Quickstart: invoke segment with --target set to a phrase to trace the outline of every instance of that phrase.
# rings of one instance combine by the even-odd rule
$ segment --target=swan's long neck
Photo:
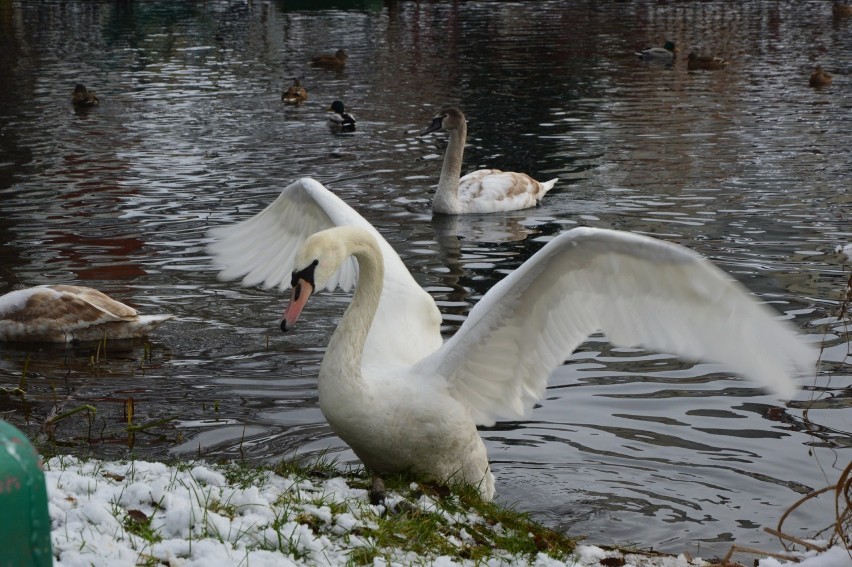
[[[458,198],[458,190],[466,138],[466,125],[463,119],[461,124],[456,128],[450,130],[450,137],[437,190],[433,200],[433,210],[440,213],[452,214],[457,212],[460,206]]]
[[[378,307],[383,287],[384,264],[381,252],[375,239],[367,233],[362,233],[348,243],[351,253],[356,259],[359,267],[358,281],[353,299],[343,316],[329,343],[320,371],[320,396],[322,399],[324,386],[339,389],[360,388],[362,355],[367,337]]]

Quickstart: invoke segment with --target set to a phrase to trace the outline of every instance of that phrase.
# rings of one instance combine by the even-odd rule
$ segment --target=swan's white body
[[[92,288],[66,285],[44,285],[10,292],[0,297],[0,340],[22,342],[65,342],[108,339],[125,339],[143,336],[173,316],[169,315],[139,315],[136,310]]]
[[[484,499],[494,497],[494,482],[476,425],[491,425],[499,418],[523,418],[543,395],[549,375],[590,334],[601,329],[615,345],[646,347],[690,358],[716,360],[788,398],[795,394],[795,376],[813,369],[816,354],[767,308],[753,301],[744,288],[706,260],[681,246],[630,233],[580,227],[559,235],[481,298],[455,335],[441,345],[439,315],[432,299],[415,283],[390,246],[370,224],[314,180],[303,179],[287,187],[273,204],[251,219],[212,231],[218,241],[210,246],[218,262],[226,266],[224,278],[244,276],[244,285],[295,286],[282,326],[292,326],[313,289],[351,286],[360,268],[355,296],[328,345],[319,376],[319,405],[335,432],[348,443],[367,467],[378,474],[409,469],[425,477],[477,484]]]
[[[536,206],[549,190],[554,186],[558,179],[540,182],[523,173],[505,172],[495,169],[485,169],[474,171],[460,178],[466,135],[466,122],[464,114],[457,108],[450,107],[439,111],[432,123],[421,135],[443,128],[451,133],[437,190],[433,199],[433,212],[444,214],[486,213],[517,210]]]

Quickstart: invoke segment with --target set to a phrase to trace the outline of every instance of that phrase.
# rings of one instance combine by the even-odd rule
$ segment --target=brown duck
[[[99,104],[99,100],[94,91],[88,90],[83,84],[77,84],[72,94],[72,103],[76,106],[82,107],[83,106],[95,106]]]
[[[715,70],[724,69],[729,63],[728,61],[720,57],[704,55],[699,55],[694,52],[690,52],[687,58],[687,66],[688,70]]]
[[[326,54],[320,55],[312,58],[310,62],[311,65],[317,67],[334,70],[344,70],[348,56],[343,49],[338,49],[334,55]]]
[[[810,77],[809,82],[810,87],[822,87],[830,85],[832,82],[833,78],[831,74],[823,70],[820,66],[816,66],[813,72]]]
[[[282,101],[292,104],[299,104],[308,99],[308,94],[305,88],[301,86],[299,78],[293,78],[294,84],[286,89],[281,96]]]

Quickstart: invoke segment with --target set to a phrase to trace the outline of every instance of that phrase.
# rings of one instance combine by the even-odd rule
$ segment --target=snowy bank
[[[317,471],[288,474],[233,465],[194,464],[175,466],[141,461],[109,462],[64,456],[52,458],[45,463],[55,562],[56,567],[141,565],[198,566],[209,567],[367,564],[372,565],[523,565],[548,567],[632,565],[654,567],[684,567],[707,564],[699,559],[606,550],[599,547],[578,545],[514,513],[488,513],[499,508],[489,503],[484,510],[466,505],[461,497],[441,491],[431,492],[415,482],[408,491],[388,491],[384,504],[370,505],[366,479],[345,478]],[[851,564],[845,550],[836,549],[798,565],[832,567]],[[763,558],[760,567],[786,567],[787,562]]]

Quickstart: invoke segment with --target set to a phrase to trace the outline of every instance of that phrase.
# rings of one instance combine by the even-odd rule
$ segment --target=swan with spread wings
[[[306,177],[288,186],[272,204],[249,220],[212,230],[211,251],[224,279],[242,278],[243,285],[293,289],[281,322],[282,330],[292,331],[308,300],[317,290],[355,287],[354,297],[330,340],[318,376],[319,405],[330,425],[374,474],[408,470],[426,479],[476,484],[484,500],[495,496],[494,479],[477,425],[492,425],[500,418],[523,418],[544,394],[549,375],[591,334],[602,330],[614,345],[645,347],[689,358],[717,361],[789,399],[796,392],[796,377],[813,369],[816,355],[773,311],[755,301],[743,287],[699,255],[679,245],[632,233],[579,227],[560,234],[481,297],[455,335],[443,342],[440,332],[441,316],[432,298],[414,280],[396,253],[371,224],[319,183]]]

